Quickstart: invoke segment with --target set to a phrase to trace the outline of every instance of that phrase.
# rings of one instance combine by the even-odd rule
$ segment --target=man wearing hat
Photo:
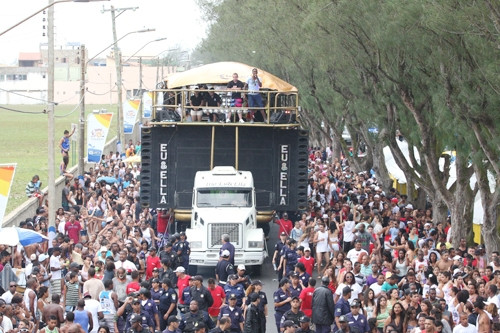
[[[360,311],[360,305],[361,307],[360,301],[356,299],[352,302],[351,307],[351,312],[346,315],[347,320],[349,324],[349,326],[353,327],[353,326],[357,327],[360,332],[363,333],[368,333],[371,331],[370,330],[367,319]]]
[[[222,233],[221,238],[222,245],[220,249],[219,255],[222,259],[223,253],[226,249],[229,253],[229,261],[234,267],[235,263],[234,258],[235,253],[235,249],[234,245],[230,243],[230,236],[227,234],[223,234]]]
[[[151,279],[152,275],[153,269],[156,268],[159,270],[161,267],[161,263],[159,258],[157,255],[157,251],[155,247],[151,247],[149,250],[149,254],[146,259],[146,279]]]
[[[179,328],[180,321],[179,320],[176,316],[172,315],[168,317],[167,324],[168,325],[167,328],[161,333],[181,333],[181,331]]]
[[[215,327],[214,322],[210,318],[207,312],[199,310],[198,303],[194,300],[192,300],[189,305],[189,311],[181,316],[181,320],[179,328],[183,333],[191,333],[196,332],[197,327],[202,327],[211,329]]]
[[[303,256],[298,259],[298,263],[302,263],[304,265],[306,273],[311,277],[313,273],[315,263],[315,259],[311,255],[311,250],[309,247],[305,247],[307,248],[304,248],[304,256]]]
[[[197,275],[192,278],[193,280],[193,285],[190,289],[190,293],[191,299],[197,301],[199,310],[204,311],[208,311],[208,308],[212,306],[213,302],[213,299],[211,294],[205,286],[203,286],[203,278],[201,275]]]
[[[234,274],[230,276],[229,275],[228,282],[224,287],[224,291],[226,294],[226,301],[229,301],[229,296],[234,294],[236,296],[237,300],[237,301],[236,305],[240,307],[242,306],[244,297],[245,297],[245,290],[242,284],[238,283],[238,275]]]
[[[251,282],[250,276],[247,274],[246,273],[246,268],[244,264],[240,264],[237,266],[237,270],[236,274],[238,278],[238,283],[243,285],[243,286],[245,290],[250,286]]]
[[[297,324],[290,320],[288,320],[283,323],[283,328],[282,332],[287,333],[294,333],[296,332]]]
[[[143,324],[143,320],[141,316],[141,315],[135,313],[130,316],[127,321],[127,325],[128,329],[126,329],[126,333],[151,333],[148,329],[147,327],[143,327],[142,322]]]
[[[228,317],[222,317],[218,322],[218,326],[213,329],[208,332],[210,333],[230,333],[231,321],[232,320]]]
[[[218,282],[220,286],[224,287],[226,285],[229,275],[231,275],[235,273],[234,267],[229,260],[230,258],[230,254],[229,250],[223,250],[221,255],[221,259],[217,264],[215,270],[215,275]]]
[[[229,317],[231,320],[230,333],[240,333],[243,331],[244,323],[244,318],[243,311],[241,307],[236,306],[237,298],[235,294],[231,294],[229,297],[229,301],[227,305],[221,307],[219,315],[218,320],[225,317]]]
[[[286,276],[295,270],[295,266],[298,262],[299,256],[296,249],[297,245],[297,241],[293,239],[291,239],[290,238],[288,247],[284,249],[283,262],[282,266],[283,266],[285,270],[284,275]]]
[[[364,333],[355,326],[351,326],[348,321],[347,316],[343,315],[338,318],[339,327],[340,328],[334,332],[339,333]]]
[[[293,226],[292,221],[288,219],[288,214],[289,213],[285,212],[282,214],[282,218],[274,221],[275,223],[279,225],[279,235],[280,235],[284,232],[288,238],[293,228]]]
[[[189,264],[189,259],[190,249],[189,242],[186,241],[186,236],[185,232],[181,232],[179,235],[180,239],[173,247],[173,249],[176,253],[179,259],[180,259],[180,263],[179,264],[185,268],[187,271]]]
[[[299,320],[300,318],[305,316],[304,312],[300,310],[300,300],[298,296],[293,296],[295,297],[292,297],[291,305],[291,309],[285,312],[282,317],[281,319],[281,323],[280,325],[283,332],[284,330],[284,323],[287,321],[292,321],[295,325],[299,326]]]
[[[299,319],[299,322],[300,326],[296,331],[296,333],[315,333],[315,331],[310,328],[311,320],[308,316],[304,316]]]
[[[351,312],[349,301],[352,292],[351,287],[347,286],[342,289],[342,296],[337,302],[335,305],[335,316],[336,328],[340,327],[339,324],[339,317],[345,315],[346,315]]]
[[[280,233],[280,240],[275,244],[273,257],[272,260],[274,267],[275,271],[276,269],[278,273],[278,279],[280,282],[283,277],[283,270],[277,269],[280,265],[284,251],[284,247],[286,246],[287,235],[285,232],[281,232],[283,233]]]
[[[316,333],[327,333],[331,332],[331,326],[334,322],[335,316],[334,304],[332,291],[328,287],[330,279],[326,276],[321,279],[322,285],[315,290],[313,294],[312,307],[314,310],[312,314],[312,321],[316,326]]]
[[[292,296],[296,296],[298,297],[302,291],[304,287],[303,286],[300,282],[299,274],[296,272],[292,272],[290,275],[291,284],[289,290],[290,291]]]
[[[173,245],[170,241],[164,244],[164,249],[159,253],[160,259],[163,263],[163,260],[168,260],[169,262],[169,267],[173,270],[175,270],[178,264],[178,259],[177,255],[175,251],[173,251]]]
[[[156,327],[152,317],[148,313],[142,309],[141,303],[141,299],[131,297],[127,297],[125,302],[117,311],[116,315],[119,317],[125,313],[127,318],[125,326],[125,330],[128,330],[132,325],[132,318],[134,318],[141,321],[141,327],[149,329],[153,331],[155,327]]]
[[[264,313],[260,310],[259,305],[261,300],[258,294],[254,292],[248,296],[248,300],[250,303],[248,307],[247,307],[244,326],[244,333],[265,333],[265,328],[266,322]]]

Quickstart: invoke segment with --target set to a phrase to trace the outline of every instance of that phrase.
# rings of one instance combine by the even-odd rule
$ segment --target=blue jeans
[[[254,94],[256,95],[250,94],[248,94],[248,103],[249,107],[263,107],[263,102],[262,98],[260,94]]]

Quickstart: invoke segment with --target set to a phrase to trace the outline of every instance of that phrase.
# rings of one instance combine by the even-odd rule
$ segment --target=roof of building
[[[20,51],[18,60],[21,61],[38,61],[42,59],[41,54],[40,52],[35,52],[29,53],[25,52],[21,52]]]

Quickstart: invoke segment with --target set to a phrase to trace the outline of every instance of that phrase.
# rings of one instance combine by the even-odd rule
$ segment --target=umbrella
[[[123,162],[128,163],[140,163],[141,161],[141,156],[139,155],[134,155],[129,157],[124,160],[123,161]]]
[[[105,181],[105,182],[109,184],[113,184],[118,182],[116,178],[108,176],[104,176],[97,178],[97,182]]]
[[[11,246],[15,246],[19,244],[19,243],[23,246],[32,245],[30,244],[39,243],[44,241],[48,241],[48,237],[45,236],[35,231],[29,229],[25,229],[17,227],[6,227],[0,229],[0,244],[5,245]]]

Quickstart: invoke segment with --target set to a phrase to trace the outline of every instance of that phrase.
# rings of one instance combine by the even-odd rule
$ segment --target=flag
[[[152,106],[153,102],[152,99],[152,94],[154,93],[146,91],[143,95],[143,118],[147,119],[151,118],[152,114]]]
[[[113,114],[111,113],[103,113],[99,114],[89,114],[87,120],[87,154],[89,162],[100,162],[103,151],[111,122]]]
[[[3,219],[7,205],[8,199],[14,176],[16,167],[16,164],[4,164],[0,166],[0,229],[3,223]]]
[[[132,134],[135,124],[136,119],[140,104],[141,100],[128,100],[130,101],[125,101],[123,104],[123,117],[124,121],[123,126],[124,134]]]

